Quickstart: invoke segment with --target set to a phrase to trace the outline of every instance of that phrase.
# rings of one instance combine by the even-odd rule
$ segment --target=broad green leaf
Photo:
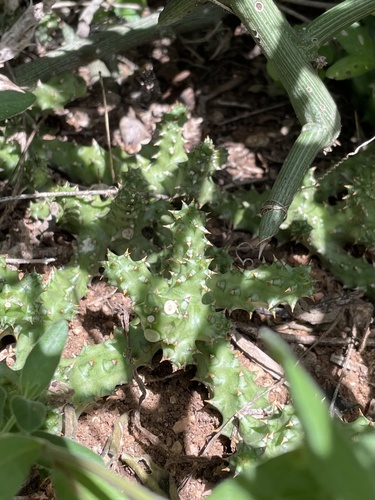
[[[265,342],[278,361],[283,366],[292,389],[290,389],[297,414],[301,421],[308,445],[316,456],[325,456],[330,452],[332,445],[332,427],[327,405],[323,402],[324,396],[318,386],[313,382],[305,371],[299,366],[286,345],[272,331],[267,328],[262,328],[260,332]]]
[[[15,385],[17,385],[19,380],[19,377],[20,373],[11,369],[4,363],[0,363],[0,380],[1,382],[5,381],[10,382]]]
[[[341,31],[336,37],[337,40],[344,49],[349,54],[358,56],[360,58],[365,57],[370,59],[374,59],[374,41],[366,27],[358,23],[355,23],[348,28]]]
[[[310,468],[323,490],[328,492],[332,498],[343,500],[352,500],[356,498],[363,500],[373,500],[375,496],[375,481],[373,473],[369,467],[364,467],[354,451],[354,445],[346,435],[338,422],[330,419],[327,405],[323,401],[323,396],[320,390],[301,366],[297,363],[286,344],[275,334],[267,328],[261,328],[261,336],[276,359],[283,367],[290,385],[290,390],[295,408],[305,434],[307,448],[310,453]]]
[[[22,92],[11,90],[0,91],[0,121],[10,118],[14,116],[23,112],[31,106],[32,106],[36,99],[35,95],[31,93],[27,92]]]
[[[231,499],[240,500],[257,500],[259,499],[250,492],[251,484],[241,475],[233,479],[226,480],[222,482],[219,486],[215,487],[214,492],[207,498],[210,500],[227,500]]]
[[[54,490],[57,496],[57,500],[96,500],[100,499],[107,500],[125,500],[130,497],[126,497],[121,493],[91,474],[82,471],[75,473],[70,470],[66,471],[67,470],[54,469],[52,473],[53,482],[54,486]]]
[[[46,417],[46,408],[44,404],[36,401],[31,401],[19,395],[12,397],[11,404],[11,409],[20,430],[32,433],[42,426]]]
[[[46,442],[44,452],[43,458],[53,463],[54,469],[60,470],[67,478],[71,482],[77,482],[84,486],[89,494],[97,495],[92,497],[87,495],[73,497],[84,500],[90,499],[117,500],[121,500],[129,498],[139,500],[161,500],[161,497],[138,485],[124,479],[115,474],[104,466],[82,455],[79,456],[68,451],[62,447],[51,444]],[[57,476],[58,487],[61,487],[63,480],[61,474]]]
[[[246,474],[238,476],[234,479],[225,481],[215,489],[209,500],[225,500],[233,498],[236,500],[334,500],[339,498],[328,495],[316,480],[310,469],[308,455],[302,450],[297,450],[274,458],[262,464],[254,469],[251,475]]]
[[[80,499],[80,487],[72,476],[64,474],[64,472],[58,469],[54,469],[52,472],[52,476],[54,488],[54,492],[58,500],[65,500]]]
[[[349,55],[340,59],[331,66],[326,72],[326,76],[331,79],[338,80],[343,80],[359,76],[375,68],[375,60],[365,56]]]
[[[100,465],[104,465],[104,460],[90,449],[72,440],[46,432],[42,431],[36,431],[33,435],[44,440],[53,445],[61,448],[71,453],[77,457],[82,457],[93,461]]]
[[[2,428],[4,412],[4,408],[7,397],[7,393],[4,388],[0,386],[0,429]]]
[[[24,366],[21,372],[20,381],[20,385],[21,393],[29,399],[37,398],[48,386],[51,380],[60,360],[61,354],[66,342],[68,333],[68,325],[66,321],[60,321],[49,326],[45,332],[35,345],[27,358]]]
[[[70,500],[73,498],[76,500],[123,500],[127,498],[125,495],[118,490],[107,483],[101,478],[83,469],[71,469],[65,466],[61,469],[54,472],[54,484],[56,491],[58,500]],[[69,496],[66,488],[69,483],[69,490],[74,494]]]
[[[42,444],[31,437],[18,435],[5,434],[0,437],[0,490],[1,500],[12,500],[21,487],[27,476],[31,467],[36,461],[41,451]]]

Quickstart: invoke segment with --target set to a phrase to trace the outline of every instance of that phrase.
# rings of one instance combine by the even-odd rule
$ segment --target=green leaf
[[[270,330],[264,327],[259,331],[263,339],[275,357],[282,365],[291,384],[291,393],[293,398],[293,402],[305,432],[307,443],[315,455],[319,456],[323,456],[327,454],[331,448],[332,434],[331,422],[328,411],[328,407],[323,401],[324,395],[315,383],[313,383],[307,373],[299,366],[285,344]]]
[[[364,26],[358,23],[353,23],[350,27],[343,30],[336,36],[337,41],[338,41],[348,54],[355,55],[361,58],[364,57],[374,60],[374,40],[370,35],[368,29]]]
[[[45,405],[39,402],[35,401],[31,401],[21,396],[16,396],[12,397],[11,404],[11,409],[14,416],[17,424],[20,429],[21,430],[32,433],[38,429],[42,426],[45,420],[46,416],[46,409]]]
[[[172,24],[178,21],[184,17],[190,12],[197,6],[197,2],[192,0],[173,0],[168,4],[166,5],[160,15],[158,20],[161,25],[167,25]]]
[[[297,450],[274,458],[262,464],[254,469],[252,475],[241,475],[231,480],[225,481],[215,489],[213,494],[208,498],[211,500],[226,500],[233,497],[237,500],[333,500],[339,497],[329,496],[319,484],[314,477],[310,470],[308,457],[303,450]]]
[[[73,498],[77,500],[96,500],[100,499],[105,500],[122,500],[127,497],[117,489],[110,485],[104,480],[98,476],[83,469],[70,469],[69,467],[65,467],[61,470],[55,470],[53,476],[58,500],[70,500]],[[69,489],[71,493],[69,496]]]
[[[26,478],[32,465],[37,459],[41,451],[42,444],[33,438],[25,436],[5,434],[0,437],[0,474],[1,496],[1,500],[11,500],[18,492]]]
[[[33,435],[46,441],[53,445],[64,449],[71,453],[77,457],[82,457],[93,461],[100,465],[104,465],[104,460],[90,449],[72,440],[46,432],[42,431],[36,431]],[[38,463],[42,463],[40,459]],[[47,466],[49,465],[45,465],[43,462],[43,465]]]
[[[25,111],[27,109],[35,102],[36,98],[34,94],[27,92],[22,92],[11,90],[0,91],[0,121],[10,118]]]
[[[81,496],[80,487],[72,476],[65,473],[58,469],[54,469],[52,472],[52,476],[54,488],[54,492],[56,495],[58,500],[67,500],[83,498]]]
[[[37,398],[48,386],[52,378],[60,360],[61,354],[66,342],[68,333],[68,325],[66,321],[60,321],[49,326],[45,332],[33,348],[27,358],[24,366],[21,372],[20,381],[21,392],[26,398],[31,399]]]
[[[0,429],[1,429],[3,421],[4,413],[4,408],[7,397],[7,393],[4,388],[0,386]]]
[[[4,363],[0,363],[0,380],[2,384],[3,382],[4,381],[9,382],[15,385],[17,385],[18,384],[19,378],[20,373],[11,369]]]
[[[237,500],[259,500],[255,496],[251,494],[250,489],[250,483],[242,476],[238,476],[234,479],[226,480],[216,487],[213,492],[208,498],[210,500],[227,500],[233,498]],[[276,499],[279,500],[279,497]]]
[[[354,451],[354,446],[342,429],[337,421],[330,419],[327,405],[323,400],[323,396],[321,391],[301,366],[297,364],[287,345],[275,334],[267,328],[261,328],[261,335],[266,344],[277,360],[283,367],[290,384],[290,389],[296,411],[300,419],[305,434],[307,448],[310,454],[310,468],[323,490],[330,494],[332,499],[349,500],[356,498],[363,500],[373,500],[375,496],[375,483],[372,470],[369,466],[365,466]]]
[[[331,79],[338,80],[343,80],[359,76],[375,68],[375,62],[373,58],[369,58],[365,56],[352,55],[348,55],[340,59],[329,68],[328,68],[326,72],[326,76]]]
[[[58,469],[63,474],[56,475],[57,485],[63,495],[61,489],[64,482],[63,473],[72,486],[76,481],[85,488],[83,496],[74,495],[74,498],[85,500],[89,499],[118,500],[129,498],[140,500],[161,500],[161,497],[150,492],[146,489],[132,482],[127,481],[91,459],[71,453],[62,447],[46,443],[45,450],[43,457],[53,463],[54,469]],[[60,496],[65,500],[66,496]],[[95,496],[87,496],[91,494]]]

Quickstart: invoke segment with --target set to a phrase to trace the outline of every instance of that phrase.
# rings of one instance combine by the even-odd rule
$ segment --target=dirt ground
[[[134,153],[150,136],[159,117],[177,101],[185,103],[191,114],[185,133],[188,148],[192,148],[208,134],[217,146],[228,149],[228,161],[223,169],[222,180],[234,186],[253,185],[260,189],[272,183],[300,127],[286,96],[266,74],[264,60],[252,40],[234,18],[230,17],[212,32],[191,38],[180,37],[173,41],[165,39],[119,56],[124,77],[116,92],[112,88],[110,101],[115,103],[109,117],[113,142]],[[151,367],[140,368],[139,374],[147,393],[140,409],[139,421],[136,415],[142,390],[135,379],[131,385],[118,387],[113,395],[99,400],[82,414],[75,429],[65,428],[65,432],[103,456],[113,470],[135,481],[141,480],[131,462],[125,463],[118,458],[123,451],[137,460],[146,473],[159,473],[158,484],[170,493],[176,487],[181,500],[197,500],[205,497],[218,482],[228,476],[227,457],[235,451],[229,439],[223,437],[216,441],[206,454],[205,447],[221,424],[221,415],[209,406],[207,388],[194,380],[195,370],[193,366],[177,372],[168,362],[161,362],[157,354]],[[239,310],[232,314],[233,328],[239,334],[232,343],[242,363],[256,372],[259,385],[271,387],[276,381],[268,358],[260,360],[252,344],[264,350],[257,337],[258,328],[265,324],[280,332],[329,397],[335,393],[336,409],[343,421],[351,421],[362,413],[371,418],[375,417],[375,378],[373,306],[367,299],[354,291],[345,289],[302,245],[291,242],[278,248],[275,238],[264,252],[264,258],[271,263],[274,256],[294,266],[310,262],[316,282],[314,297],[302,300],[294,312],[280,305],[274,317],[261,310],[251,317]],[[86,297],[81,301],[78,313],[71,323],[68,343],[64,352],[65,358],[77,355],[85,345],[103,342],[120,322],[116,312],[125,298],[98,276],[93,281]],[[105,147],[106,143],[102,112],[97,103],[97,84],[88,97],[76,103],[65,116],[59,117],[59,136],[73,137],[86,144],[93,137]],[[245,266],[254,258],[253,235],[231,229],[214,219],[209,221],[210,238],[214,244],[227,247],[239,266]],[[31,219],[14,212],[8,219],[7,254],[22,258],[22,245],[33,245],[24,241],[25,234],[37,234],[40,230]],[[356,135],[352,109],[341,105],[345,98],[335,86],[334,93],[343,115],[342,147],[331,157],[319,157],[314,163],[323,169],[352,149],[351,138]],[[48,253],[63,259],[71,250],[69,236],[51,235]],[[130,415],[121,421],[123,432],[114,456],[105,451],[123,414]],[[289,401],[287,391],[281,383],[269,392],[269,399],[281,406]],[[23,498],[52,498],[49,485],[39,485],[38,493],[24,490]],[[140,124],[137,136],[132,135],[129,120],[136,118]],[[91,86],[90,68],[82,67],[79,71]],[[32,251],[34,258],[47,253],[46,246]],[[153,84],[146,91],[142,81],[146,73]],[[358,340],[354,347],[349,343],[354,332]],[[40,272],[49,273],[47,266],[40,266]]]

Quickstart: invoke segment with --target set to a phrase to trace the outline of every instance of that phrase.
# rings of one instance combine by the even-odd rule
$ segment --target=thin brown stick
[[[238,115],[234,117],[220,122],[221,126],[250,117],[261,114],[268,111],[283,107],[289,104],[287,101],[282,101],[282,102],[256,110],[249,112],[245,112]],[[224,105],[226,104],[221,104]],[[241,106],[244,107],[246,106]]]
[[[290,333],[283,333],[277,332],[280,337],[285,341],[289,343],[297,343],[303,345],[315,347],[316,344],[327,346],[346,346],[350,344],[352,338],[326,338],[326,336],[330,331],[330,330],[319,336],[315,335],[301,335]],[[259,339],[258,329],[256,328],[241,322],[234,322],[236,328],[250,337],[255,340]],[[370,329],[367,336],[366,347],[375,347],[375,340],[368,340],[368,336],[371,332]]]
[[[251,341],[242,334],[237,331],[238,330],[233,329],[230,333],[232,339],[236,346],[240,348],[250,359],[254,361],[260,366],[267,372],[271,374],[276,380],[281,380],[284,376],[284,371],[282,367],[276,362],[267,354],[258,347],[254,345]]]
[[[24,258],[7,258],[6,256],[5,260],[6,264],[14,265],[33,264],[42,264],[47,265],[52,263],[56,261],[56,258],[37,258],[33,259],[33,258],[28,259]]]
[[[345,358],[340,376],[336,386],[330,403],[329,410],[331,417],[333,417],[335,413],[335,404],[341,384],[346,375],[352,350],[353,350],[354,343],[357,337],[357,328],[354,324],[352,331],[352,341],[349,345],[346,353]]]
[[[298,5],[315,8],[328,10],[328,9],[333,7],[338,4],[336,3],[338,2],[322,2],[315,0],[282,0],[286,3],[288,3]]]
[[[346,309],[346,306],[342,306],[339,311],[336,318],[329,328],[325,331],[322,334],[304,353],[300,356],[299,361],[304,357],[315,347],[320,344],[322,340],[326,339],[328,336],[336,327],[341,320],[345,309]]]
[[[70,191],[48,192],[40,192],[29,194],[16,195],[0,198],[0,203],[5,203],[15,201],[29,200],[33,199],[44,198],[74,197],[88,197],[96,195],[100,195],[105,196],[115,195],[118,193],[118,189],[114,188],[109,188],[111,189],[107,189],[76,191]]]

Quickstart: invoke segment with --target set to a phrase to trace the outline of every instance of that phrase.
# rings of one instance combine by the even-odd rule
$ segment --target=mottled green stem
[[[240,18],[264,53],[274,66],[287,92],[302,127],[301,133],[289,153],[267,201],[263,207],[259,235],[260,241],[265,242],[277,232],[287,213],[289,207],[308,169],[319,151],[329,151],[340,133],[340,117],[335,103],[310,62],[319,46],[331,38],[341,29],[375,10],[375,0],[347,0],[328,11],[306,26],[297,34],[285,19],[273,0],[214,0],[215,3],[234,13]],[[167,24],[178,19],[200,2],[192,0],[172,0],[160,16],[159,22]]]
[[[299,30],[300,45],[308,51],[312,48],[317,49],[332,39],[338,32],[352,24],[375,12],[375,0],[346,0],[325,12]]]
[[[226,4],[237,14],[256,40],[265,55],[273,64],[289,96],[294,109],[302,126],[302,131],[289,153],[276,182],[273,187],[268,200],[263,207],[259,236],[261,243],[274,235],[285,218],[290,204],[315,156],[321,150],[330,148],[340,133],[340,117],[335,103],[320,78],[313,68],[306,53],[299,47],[297,36],[278,8],[272,0],[255,1],[251,0],[226,0]]]

